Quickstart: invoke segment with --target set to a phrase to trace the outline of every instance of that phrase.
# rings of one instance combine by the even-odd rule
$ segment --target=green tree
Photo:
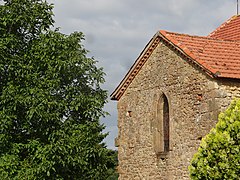
[[[118,161],[118,151],[110,150],[109,151],[108,157],[110,157],[108,164],[108,167],[112,167],[113,168],[109,168],[108,171],[109,176],[108,177],[106,180],[117,180],[119,175],[118,175],[117,171]]]
[[[234,100],[229,107],[225,112],[219,115],[219,121],[215,127],[210,132],[202,141],[197,153],[194,156],[189,167],[191,179],[196,180],[203,179],[207,179],[228,180],[239,179],[240,171],[240,118],[240,100]]]
[[[107,114],[102,109],[106,102],[107,94],[100,86],[104,81],[104,73],[102,69],[96,67],[96,61],[92,58],[87,57],[88,51],[83,47],[82,42],[84,37],[82,33],[78,32],[67,35],[60,33],[58,29],[54,30],[50,29],[54,22],[53,18],[52,5],[43,0],[4,0],[4,4],[0,6],[0,179],[18,179],[84,179],[105,179],[108,175],[108,165],[110,160],[109,151],[102,142],[106,135],[102,133],[104,126],[99,123],[99,118]]]

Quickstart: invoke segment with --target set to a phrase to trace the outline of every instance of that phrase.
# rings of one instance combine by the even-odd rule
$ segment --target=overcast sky
[[[92,56],[99,61],[98,66],[103,67],[106,74],[106,82],[102,87],[108,90],[110,95],[120,82],[129,69],[148,42],[157,31],[161,29],[169,31],[189,34],[194,35],[207,35],[222,23],[232,16],[236,14],[236,4],[237,0],[47,0],[55,5],[54,11],[55,15],[55,26],[60,28],[61,32],[68,34],[75,31],[80,31],[84,33],[86,38],[84,42],[86,49],[90,50],[89,56]],[[110,100],[104,109],[112,115],[102,119],[106,126],[105,130],[111,134],[105,139],[109,148],[114,148],[114,139],[117,135],[117,103]]]

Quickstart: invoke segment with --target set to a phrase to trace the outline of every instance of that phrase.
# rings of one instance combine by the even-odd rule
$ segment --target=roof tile
[[[209,37],[217,39],[230,40],[240,40],[240,15],[237,15],[232,17],[227,21],[225,22],[215,30],[207,36]]]
[[[211,37],[193,36],[183,34],[168,32],[161,34],[163,35],[176,46],[177,46],[185,53],[189,56],[201,66],[213,73],[220,72],[219,77],[234,78],[240,78],[240,41],[225,40],[212,38]]]

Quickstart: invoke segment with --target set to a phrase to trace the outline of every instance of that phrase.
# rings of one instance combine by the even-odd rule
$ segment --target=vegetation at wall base
[[[102,133],[104,126],[99,123],[99,119],[107,114],[102,110],[107,98],[107,92],[100,87],[104,80],[104,71],[96,66],[96,60],[87,57],[88,52],[82,45],[85,36],[80,32],[75,32],[69,35],[62,34],[59,29],[51,30],[54,22],[53,18],[52,5],[43,0],[4,0],[4,4],[0,6],[0,179],[4,180],[35,179],[48,180],[55,179],[97,179],[107,179],[109,171],[114,165],[111,154],[102,141],[107,135]]]
[[[231,104],[227,110],[219,115],[219,121],[216,126],[211,131],[202,141],[197,153],[194,156],[189,167],[191,179],[196,180],[205,179],[228,180],[232,180],[239,179],[240,171],[240,118],[240,100],[236,98]]]

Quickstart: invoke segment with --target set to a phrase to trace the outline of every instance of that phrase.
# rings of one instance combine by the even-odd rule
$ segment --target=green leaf
[[[87,56],[88,52],[83,45],[84,35],[80,32],[75,32],[69,35],[65,35],[57,30],[51,30],[54,22],[52,8],[54,7],[43,0],[6,0],[0,7],[0,75],[1,79],[0,86],[0,179],[45,179],[106,179],[109,174],[108,169],[116,168],[114,162],[110,160],[112,155],[102,142],[106,135],[102,133],[104,127],[99,123],[99,119],[106,114],[103,110],[107,97],[107,92],[99,87],[104,81],[104,74],[103,69],[96,66],[96,60]]]
[[[206,177],[209,179],[237,179],[240,172],[240,149],[238,135],[239,137],[240,109],[240,100],[236,98],[231,104],[227,110],[219,115],[219,120],[215,127],[211,131],[205,138],[203,138],[200,146],[197,153],[194,156],[189,167],[191,179],[206,179]]]

